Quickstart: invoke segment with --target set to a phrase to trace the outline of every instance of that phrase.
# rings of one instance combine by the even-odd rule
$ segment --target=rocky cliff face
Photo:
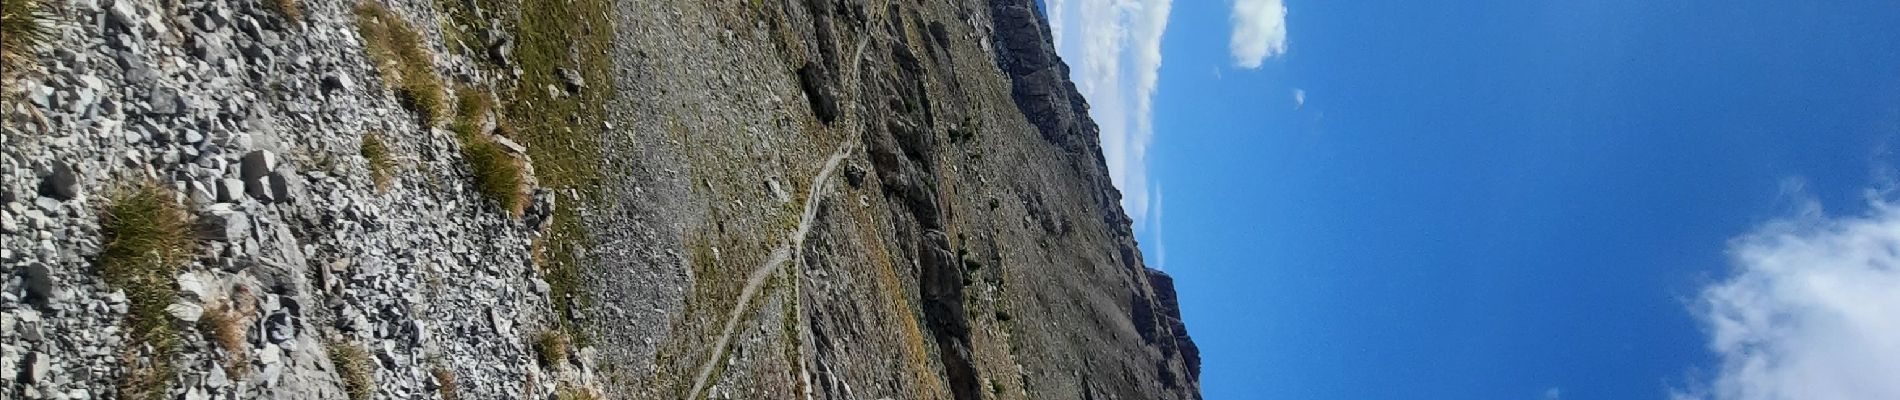
[[[1169,277],[1145,267],[1102,161],[1095,130],[1032,0],[494,1],[227,1],[76,0],[46,6],[39,23],[51,33],[6,82],[0,260],[6,281],[0,301],[0,368],[6,398],[997,398],[1198,398],[1198,353],[1181,322]]]

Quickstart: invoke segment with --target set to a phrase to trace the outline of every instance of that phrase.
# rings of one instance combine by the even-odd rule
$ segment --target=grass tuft
[[[474,177],[477,191],[496,202],[512,215],[519,215],[524,211],[527,200],[525,172],[522,162],[499,144],[483,130],[484,121],[492,115],[494,100],[488,94],[477,89],[465,87],[457,90],[456,118],[449,127],[462,143],[462,154],[469,164]]]
[[[430,373],[436,381],[438,386],[437,391],[441,398],[445,400],[459,400],[459,388],[456,379],[456,375],[451,371],[439,365],[431,369]]]
[[[598,400],[602,397],[595,391],[590,389],[577,387],[570,384],[562,384],[557,389],[555,398],[558,400]]]
[[[50,33],[40,21],[49,17],[41,0],[0,0],[0,68],[10,86],[12,76],[30,66],[33,62],[32,48],[50,39]]]
[[[543,331],[536,335],[535,341],[533,346],[541,363],[545,366],[552,368],[565,364],[568,356],[568,349],[569,341],[567,335],[559,330],[550,329]]]
[[[355,10],[359,34],[363,37],[366,51],[387,84],[391,84],[401,104],[416,114],[425,125],[433,125],[441,121],[448,111],[445,90],[435,71],[432,58],[421,35],[403,19],[381,4],[372,1],[361,3]]]
[[[387,190],[395,169],[396,165],[389,147],[383,140],[380,133],[371,132],[363,135],[360,146],[360,155],[368,161],[371,180],[379,191]]]
[[[200,330],[209,335],[210,341],[224,351],[226,355],[225,371],[232,377],[242,377],[248,373],[248,353],[245,348],[246,342],[246,332],[249,321],[229,303],[221,303],[208,309],[200,319]]]
[[[329,355],[331,360],[344,384],[348,397],[352,400],[366,400],[371,398],[375,391],[375,384],[373,378],[373,367],[369,359],[370,355],[363,349],[353,344],[342,342],[332,342],[329,347]]]
[[[128,337],[133,344],[124,356],[129,369],[121,381],[121,394],[127,398],[162,398],[169,389],[174,369],[171,360],[177,349],[178,333],[172,324],[166,309],[176,298],[176,273],[188,263],[196,245],[190,226],[189,214],[175,201],[173,193],[154,183],[147,183],[131,191],[114,197],[102,214],[102,231],[105,243],[97,260],[104,279],[110,286],[125,291],[130,303],[126,323]]]
[[[264,3],[270,10],[283,18],[288,22],[294,24],[303,20],[303,12],[301,4],[296,0],[269,0]]]
[[[496,201],[501,208],[514,215],[519,215],[524,211],[526,200],[521,162],[492,140],[478,139],[464,144],[463,149],[464,155],[469,163],[475,179],[476,189],[485,196]]]

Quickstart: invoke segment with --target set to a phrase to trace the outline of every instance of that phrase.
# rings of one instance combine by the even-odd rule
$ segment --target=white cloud
[[[1287,9],[1281,0],[1235,0],[1231,14],[1232,34],[1230,41],[1230,52],[1236,65],[1242,68],[1258,68],[1265,59],[1286,52],[1288,45],[1286,23]]]
[[[1292,94],[1295,105],[1295,109],[1303,108],[1303,106],[1306,101],[1306,92],[1302,89],[1293,89]]]
[[[1542,400],[1561,400],[1561,392],[1560,388],[1553,387],[1546,390],[1543,394]]]
[[[1894,377],[1900,369],[1900,204],[1874,199],[1867,215],[1829,218],[1811,199],[1793,218],[1772,222],[1730,242],[1730,256],[1735,269],[1731,277],[1703,289],[1693,308],[1709,336],[1709,349],[1722,360],[1716,374],[1706,383],[1673,393],[1675,399],[1739,400],[1773,400],[1900,399],[1900,380]]]
[[[1148,222],[1150,186],[1147,180],[1147,150],[1152,141],[1152,101],[1162,60],[1160,46],[1167,23],[1172,0],[1049,0],[1045,3],[1058,51],[1071,66],[1072,79],[1091,106],[1090,113],[1099,126],[1105,162],[1112,179],[1123,192],[1123,207],[1134,221],[1137,229],[1143,229]]]
[[[1149,225],[1149,236],[1156,254],[1152,258],[1151,267],[1159,270],[1165,269],[1167,261],[1167,252],[1163,234],[1164,222],[1164,194],[1159,183],[1155,183],[1154,198],[1153,197],[1151,216],[1152,221]]]

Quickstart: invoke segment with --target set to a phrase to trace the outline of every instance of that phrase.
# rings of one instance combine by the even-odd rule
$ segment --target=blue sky
[[[1209,399],[1433,399],[1900,398],[1900,338],[1900,212],[1889,211],[1895,184],[1893,142],[1900,133],[1900,1],[1465,1],[1310,2],[1298,0],[1048,0],[1062,52],[1102,126],[1108,159],[1151,264],[1175,274],[1186,319],[1204,354],[1203,390]]]

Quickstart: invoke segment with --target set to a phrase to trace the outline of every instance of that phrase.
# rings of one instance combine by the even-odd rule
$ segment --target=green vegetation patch
[[[498,111],[501,135],[522,144],[533,163],[534,181],[541,187],[579,196],[562,204],[583,204],[599,195],[598,187],[601,139],[604,135],[604,108],[613,99],[611,49],[613,8],[610,0],[524,0],[517,2],[486,0],[438,0],[455,47],[479,54],[466,54],[499,76],[514,76],[513,70],[521,71],[517,79],[498,83],[497,97],[484,105]],[[535,245],[536,262],[548,283],[560,326],[578,346],[585,346],[589,337],[573,324],[578,311],[592,302],[581,284],[582,256],[593,243],[576,208],[556,207],[549,229]],[[501,21],[501,28],[514,42],[505,62],[488,51],[499,38],[488,37],[486,17]],[[488,152],[471,158],[471,164],[486,156],[486,162],[501,160],[477,144],[470,153]],[[507,180],[497,180],[483,184],[491,190],[508,186]],[[503,171],[508,165],[490,162],[495,171]],[[516,199],[525,204],[526,196]]]
[[[520,81],[506,94],[501,109],[534,160],[536,177],[540,185],[561,192],[572,190],[585,198],[597,198],[601,141],[604,129],[604,107],[613,97],[611,42],[614,30],[610,17],[614,14],[609,0],[524,0],[520,2],[519,18],[512,31],[517,44],[513,61],[523,72]],[[586,261],[580,257],[593,242],[576,207],[557,207],[545,240],[548,256],[542,271],[551,288],[551,294],[561,324],[577,345],[587,345],[588,336],[573,325],[578,308],[592,303],[582,286],[580,269]],[[569,89],[568,82],[560,75],[563,69],[582,78],[582,85],[568,91],[549,92],[548,87]],[[582,204],[586,200],[572,199],[564,204]]]
[[[126,320],[128,340],[133,344],[125,355],[128,371],[121,381],[121,395],[127,398],[162,398],[169,388],[175,370],[171,360],[177,351],[179,336],[166,310],[176,298],[176,273],[189,263],[196,246],[189,215],[174,199],[174,194],[155,183],[147,183],[131,191],[114,197],[102,214],[103,247],[97,261],[107,285],[125,292],[130,304]]]
[[[355,10],[359,34],[363,37],[366,51],[387,84],[391,85],[402,105],[416,114],[424,125],[433,125],[441,120],[448,110],[443,85],[435,73],[432,56],[424,45],[424,39],[409,23],[380,3],[370,1],[359,4]]]

